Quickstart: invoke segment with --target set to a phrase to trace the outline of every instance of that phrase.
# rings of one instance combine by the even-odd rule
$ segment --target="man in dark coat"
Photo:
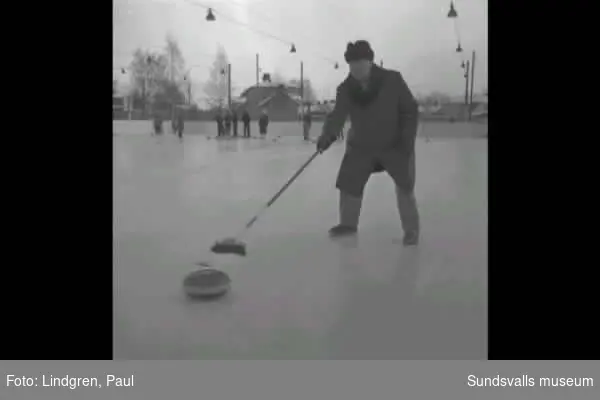
[[[348,44],[345,57],[350,67],[350,75],[338,86],[335,108],[325,121],[322,133],[317,143],[317,149],[322,152],[326,150],[336,141],[348,115],[351,119],[352,131],[347,140],[347,148],[337,177],[336,186],[340,191],[340,223],[329,231],[332,237],[354,234],[357,230],[362,202],[364,188],[371,174],[379,170],[385,170],[396,183],[397,204],[404,233],[404,245],[418,245],[420,224],[417,205],[414,193],[415,181],[415,142],[418,125],[418,105],[410,90],[399,72],[385,69],[373,64],[374,54],[368,42],[362,41]]]
[[[250,127],[250,123],[251,119],[249,114],[247,110],[244,110],[243,115],[242,113],[243,131],[243,136],[247,138],[251,137]]]
[[[309,106],[308,110],[305,110],[302,117],[303,121],[303,139],[307,142],[310,138],[310,131],[312,124],[312,117],[310,108]]]
[[[162,135],[163,131],[163,121],[161,116],[159,112],[158,111],[154,111],[153,119],[154,133],[156,135]]]
[[[225,132],[227,136],[230,136],[231,134],[231,130],[232,118],[231,113],[228,109],[225,113],[224,119],[225,127]]]
[[[185,123],[185,119],[183,110],[179,110],[177,113],[176,126],[177,130],[177,134],[180,140],[184,139],[183,138],[184,127]]]
[[[224,132],[223,119],[222,113],[221,110],[218,110],[216,116],[215,115],[215,120],[217,124],[217,129],[218,131],[217,136],[222,136]]]
[[[265,138],[266,135],[269,122],[269,118],[266,110],[263,110],[260,117],[258,122],[259,126],[259,132],[261,136],[261,137]]]
[[[172,133],[175,134],[177,133],[177,120],[176,116],[177,114],[175,108],[173,108],[171,115],[171,123]]]
[[[236,137],[238,136],[238,117],[237,112],[236,110],[232,110],[232,118],[233,132],[233,136]]]

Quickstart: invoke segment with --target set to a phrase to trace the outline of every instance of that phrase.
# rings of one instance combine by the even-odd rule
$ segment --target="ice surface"
[[[300,125],[271,125],[269,137],[283,136],[278,140],[241,139],[228,141],[207,140],[204,134],[187,135],[181,144],[173,134],[158,139],[143,132],[126,132],[114,136],[114,339],[116,359],[486,359],[487,353],[487,139],[441,138],[442,134],[417,142],[417,195],[422,221],[421,244],[416,248],[401,247],[402,234],[392,181],[384,174],[373,175],[367,187],[358,237],[331,241],[326,231],[337,222],[337,194],[334,183],[344,147],[340,142],[317,158],[243,238],[248,250],[247,257],[213,255],[209,250],[215,241],[235,234],[313,153],[315,144],[302,143]],[[182,281],[198,261],[208,261],[229,274],[232,280],[232,292],[220,300],[209,303],[188,302],[182,291]]]

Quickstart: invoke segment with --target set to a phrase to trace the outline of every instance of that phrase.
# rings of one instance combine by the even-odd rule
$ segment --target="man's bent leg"
[[[404,245],[416,245],[419,239],[420,225],[420,218],[416,198],[414,192],[408,192],[396,185],[397,204],[400,216],[402,227],[405,233],[404,240]]]
[[[330,236],[341,236],[356,233],[359,221],[364,188],[371,173],[373,160],[371,156],[347,149],[341,164],[336,183],[336,186],[340,192],[339,212],[340,216],[340,220],[338,225],[329,230]]]
[[[414,153],[409,156],[400,152],[395,151],[386,154],[379,160],[384,168],[392,178],[396,185],[397,204],[400,215],[402,226],[405,234],[404,241],[404,245],[414,245],[418,243],[420,228],[420,220],[417,203],[414,192],[416,177],[416,161]]]
[[[331,228],[329,232],[332,237],[338,236],[342,236],[356,233],[359,221],[362,203],[362,197],[356,197],[342,191],[340,191],[339,206],[339,224],[332,228]]]

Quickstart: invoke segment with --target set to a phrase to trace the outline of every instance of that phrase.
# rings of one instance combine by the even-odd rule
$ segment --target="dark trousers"
[[[233,134],[236,138],[238,135],[238,124],[239,123],[235,122],[233,124]]]
[[[243,131],[244,137],[249,137],[251,136],[250,125],[249,123],[244,123]]]
[[[303,136],[304,140],[309,140],[310,136],[311,123],[304,123],[303,126]]]

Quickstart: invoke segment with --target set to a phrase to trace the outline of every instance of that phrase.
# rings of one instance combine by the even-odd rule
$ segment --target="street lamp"
[[[211,22],[216,20],[216,19],[213,13],[212,8],[209,8],[207,13],[206,20]]]
[[[204,67],[203,65],[194,65],[189,67],[186,71],[183,76],[183,80],[187,82],[188,84],[188,105],[191,105],[192,101],[192,81],[191,72],[193,68],[197,68]]]
[[[457,18],[458,16],[458,15],[455,9],[453,1],[451,1],[450,5],[450,9],[447,15],[448,18]]]
[[[296,48],[294,44],[291,45],[290,53],[296,53]]]

